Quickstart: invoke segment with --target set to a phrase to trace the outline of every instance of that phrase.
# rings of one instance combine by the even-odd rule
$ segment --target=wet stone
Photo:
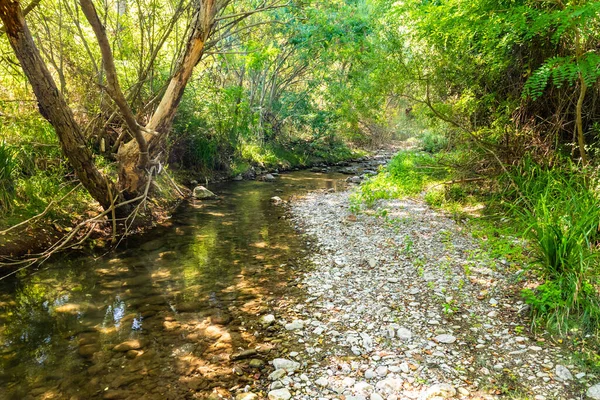
[[[252,359],[251,361],[250,359],[249,365],[251,368],[255,368],[257,369],[262,368],[265,364],[266,363],[262,360],[258,359]]]
[[[120,352],[127,352],[131,350],[138,350],[142,348],[143,346],[140,340],[129,340],[116,345],[113,349],[113,351]]]
[[[96,344],[88,344],[86,345],[80,346],[78,349],[78,354],[83,357],[88,358],[93,356],[96,352],[100,351],[100,346]]]
[[[257,354],[257,350],[255,349],[250,349],[237,353],[231,355],[231,360],[239,360],[243,359],[250,358]]]

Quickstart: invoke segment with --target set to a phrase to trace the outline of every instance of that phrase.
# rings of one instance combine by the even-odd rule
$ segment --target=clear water
[[[64,257],[43,265],[38,271],[0,282],[0,399],[165,399],[204,398],[205,394],[250,383],[259,376],[243,362],[231,362],[229,356],[233,353],[257,345],[258,335],[247,327],[262,312],[269,310],[269,303],[280,298],[305,250],[291,224],[285,217],[284,208],[272,205],[270,198],[277,195],[284,199],[318,188],[342,188],[345,176],[338,174],[319,174],[301,171],[283,175],[274,183],[249,181],[228,183],[209,187],[220,196],[220,200],[193,203],[182,207],[169,223],[145,236],[131,239],[118,250],[101,257],[86,256]]]

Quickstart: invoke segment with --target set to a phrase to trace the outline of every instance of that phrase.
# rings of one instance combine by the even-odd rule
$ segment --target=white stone
[[[283,388],[281,389],[273,390],[268,393],[268,399],[271,400],[287,400],[291,399],[292,396],[290,392],[287,388]]]
[[[410,372],[410,368],[407,362],[404,362],[399,365],[399,366],[402,372],[404,373],[408,373]]]
[[[412,332],[409,330],[405,328],[399,328],[397,331],[397,335],[399,339],[408,341],[411,340],[412,336]]]
[[[447,334],[443,334],[435,337],[434,340],[439,343],[447,344],[451,344],[455,342],[456,342],[456,337],[452,336],[454,335]]]
[[[293,372],[300,368],[300,364],[297,362],[291,360],[280,358],[278,358],[273,360],[273,365],[276,370],[282,369],[287,371],[288,372]]]
[[[377,388],[384,391],[388,393],[397,392],[401,390],[402,388],[402,379],[398,378],[393,378],[389,377],[379,382],[376,385]]]
[[[261,325],[265,326],[269,326],[275,322],[275,317],[273,314],[269,314],[264,316],[260,319],[260,321]]]
[[[289,331],[304,329],[304,323],[300,320],[294,320],[294,321],[285,325],[285,329]]]
[[[329,383],[328,379],[325,377],[321,377],[315,381],[316,384],[323,387],[327,387]]]
[[[571,373],[565,366],[561,365],[556,365],[555,372],[556,377],[561,380],[564,381],[573,380],[573,377]]]
[[[370,399],[371,400],[384,400],[384,398],[380,395],[377,393],[375,392],[371,394]]]
[[[597,384],[589,388],[586,394],[587,394],[587,396],[594,400],[600,400],[600,383]]]
[[[439,397],[444,398],[450,398],[456,395],[456,389],[452,385],[445,383],[439,383],[441,384],[436,384],[432,386],[427,389],[425,397],[426,399],[439,398]]]
[[[354,391],[357,392],[363,392],[367,393],[372,391],[373,390],[373,386],[366,382],[362,381],[361,382],[357,382],[354,386]]]
[[[345,377],[342,381],[342,385],[345,387],[352,387],[355,383],[355,379],[350,377]]]

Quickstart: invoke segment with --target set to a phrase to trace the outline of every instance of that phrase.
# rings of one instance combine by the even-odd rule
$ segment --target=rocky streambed
[[[569,354],[546,338],[529,333],[522,313],[526,308],[513,287],[514,280],[506,261],[489,258],[462,227],[418,201],[382,200],[377,207],[388,210],[387,217],[350,213],[350,192],[318,191],[292,203],[290,209],[293,220],[313,249],[309,257],[312,267],[289,283],[300,290],[276,303],[262,321],[274,334],[274,342],[285,343],[278,358],[273,359],[261,393],[240,393],[238,399],[267,398],[271,400],[304,399],[364,399],[375,400],[463,398],[467,399],[513,398],[520,399],[600,399],[600,377],[581,368]]]

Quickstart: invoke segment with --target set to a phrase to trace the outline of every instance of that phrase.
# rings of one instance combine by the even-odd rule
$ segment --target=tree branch
[[[121,112],[130,131],[132,132],[139,147],[139,153],[138,168],[146,168],[149,163],[148,144],[139,125],[136,120],[119,85],[113,54],[106,34],[105,28],[101,22],[94,6],[91,0],[80,0],[80,5],[96,36],[101,52],[107,79],[107,92],[116,104]]]

